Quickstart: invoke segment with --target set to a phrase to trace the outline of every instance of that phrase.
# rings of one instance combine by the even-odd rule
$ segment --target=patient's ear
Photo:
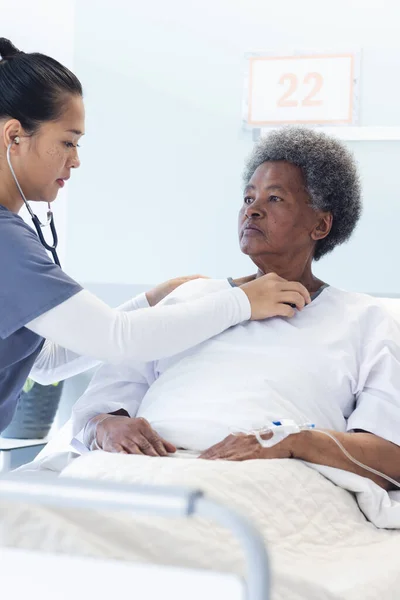
[[[315,241],[321,240],[327,237],[331,230],[333,221],[333,216],[331,212],[321,212],[318,217],[317,223],[311,233],[311,238]]]

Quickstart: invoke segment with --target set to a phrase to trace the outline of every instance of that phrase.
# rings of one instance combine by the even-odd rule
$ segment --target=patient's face
[[[243,205],[239,214],[239,241],[242,252],[250,256],[261,269],[263,258],[268,260],[273,255],[288,259],[298,257],[300,252],[306,255],[312,251],[314,242],[311,237],[311,233],[315,227],[318,219],[315,211],[310,205],[310,198],[307,192],[302,170],[298,167],[285,161],[264,162],[254,173],[245,191]]]

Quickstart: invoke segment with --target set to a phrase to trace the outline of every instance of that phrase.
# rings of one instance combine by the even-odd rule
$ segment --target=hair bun
[[[12,43],[11,41],[6,38],[0,38],[0,58],[4,60],[11,58],[16,55],[20,53],[21,53]]]

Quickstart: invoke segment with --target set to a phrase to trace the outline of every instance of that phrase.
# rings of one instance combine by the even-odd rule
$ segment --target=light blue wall
[[[361,125],[400,125],[400,40],[398,34],[400,10],[396,1],[374,2],[357,0],[271,2],[267,0],[133,0],[129,3],[124,0],[79,0],[76,5],[76,44],[75,67],[84,84],[87,110],[87,135],[82,144],[82,167],[70,183],[67,246],[67,270],[82,282],[147,284],[177,275],[198,272],[217,277],[246,274],[253,271],[248,259],[239,254],[236,237],[236,215],[241,202],[240,177],[244,160],[252,145],[251,134],[241,131],[241,111],[244,52],[256,49],[296,49],[333,50],[362,48]],[[400,292],[400,273],[397,269],[398,246],[400,143],[350,143],[359,161],[364,184],[365,214],[353,241],[319,264],[316,271],[333,285],[370,292]]]
[[[364,214],[350,243],[336,249],[331,255],[317,263],[315,270],[319,275],[334,284],[349,289],[371,293],[375,292],[383,294],[400,294],[400,142],[354,142],[347,144],[353,149],[359,162],[364,192]],[[400,97],[399,95],[398,118],[400,118]],[[400,77],[400,43],[399,45],[399,73]],[[386,109],[382,106],[383,114]]]

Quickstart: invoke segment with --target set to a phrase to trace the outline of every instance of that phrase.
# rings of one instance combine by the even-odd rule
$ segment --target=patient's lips
[[[264,235],[264,232],[258,227],[253,223],[247,223],[243,229],[243,235]]]

